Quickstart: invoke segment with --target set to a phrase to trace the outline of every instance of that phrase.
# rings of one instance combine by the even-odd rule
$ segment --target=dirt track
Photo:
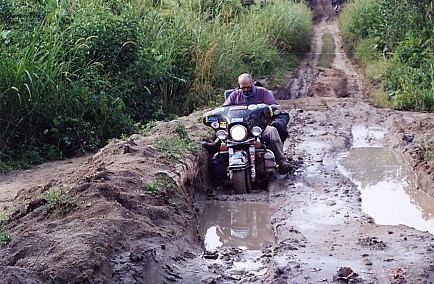
[[[393,226],[376,225],[371,217],[362,212],[358,187],[340,173],[337,166],[338,157],[349,150],[355,139],[352,132],[354,126],[384,130],[385,136],[366,138],[364,143],[394,148],[419,174],[419,188],[433,194],[432,164],[420,162],[417,143],[421,135],[433,135],[434,119],[432,114],[403,112],[374,108],[364,101],[365,94],[364,79],[359,70],[351,64],[344,52],[330,0],[313,1],[316,20],[312,49],[298,70],[289,75],[288,84],[275,92],[283,108],[291,113],[290,137],[285,144],[285,150],[294,165],[294,172],[286,176],[277,175],[268,190],[237,196],[218,191],[211,199],[207,194],[209,187],[206,176],[207,155],[204,150],[175,163],[164,160],[154,141],[176,134],[176,123],[160,123],[149,136],[134,135],[126,141],[115,141],[93,156],[70,161],[47,164],[33,170],[13,173],[2,177],[0,191],[20,192],[14,200],[0,200],[2,207],[7,207],[10,219],[7,227],[13,241],[0,251],[0,283],[295,283],[334,282],[341,267],[355,272],[353,281],[367,283],[434,283],[434,235],[401,225]],[[245,250],[237,248],[221,248],[206,252],[196,227],[205,202],[265,202],[275,210],[270,222],[275,238],[271,244],[259,250]],[[336,45],[336,58],[332,69],[316,68],[321,44],[321,35],[327,30],[333,34]],[[67,188],[66,195],[73,201],[63,209],[48,213],[42,193],[59,188]],[[211,135],[197,120],[198,112],[180,120],[197,143]],[[156,176],[174,184],[166,184],[162,191],[152,196],[144,188],[154,181]]]

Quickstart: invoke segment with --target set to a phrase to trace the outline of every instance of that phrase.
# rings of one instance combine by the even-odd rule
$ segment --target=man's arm
[[[236,103],[236,98],[238,95],[239,91],[237,90],[234,91],[228,96],[223,104],[223,106],[235,105]]]

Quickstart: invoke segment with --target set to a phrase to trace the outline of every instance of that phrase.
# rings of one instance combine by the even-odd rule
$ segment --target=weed
[[[7,211],[4,211],[0,216],[0,247],[2,247],[6,246],[10,243],[11,239],[11,238],[6,228],[4,221],[5,223],[5,218]]]
[[[72,200],[68,197],[64,196],[65,191],[67,190],[65,188],[60,188],[59,190],[49,189],[46,194],[47,204],[44,205],[44,206],[50,214],[51,213],[57,208],[64,208],[67,206],[72,204]]]
[[[389,96],[382,88],[372,89],[370,101],[376,106],[381,107],[390,107],[391,105]]]
[[[155,181],[149,184],[145,184],[144,186],[144,190],[148,192],[153,196],[155,196],[161,193],[162,192],[162,188],[159,186],[158,181]]]
[[[176,185],[172,179],[166,175],[164,174],[157,174],[155,181],[154,181],[149,184],[144,184],[143,188],[153,196],[157,196],[157,195],[165,193],[169,191],[175,192],[176,190]]]
[[[434,137],[422,137],[420,141],[420,145],[419,147],[421,150],[423,159],[427,161],[434,160]]]
[[[178,123],[174,130],[175,133],[178,134],[181,139],[189,140],[189,137],[184,125],[180,123]]]
[[[321,100],[322,107],[323,106],[327,108],[328,106],[327,100],[323,98]]]
[[[160,138],[155,145],[163,151],[163,157],[168,160],[172,161],[178,159],[186,153],[186,151],[190,152],[197,153],[198,149],[198,145],[190,139],[184,125],[178,123],[174,130],[174,136],[170,138],[164,137]]]

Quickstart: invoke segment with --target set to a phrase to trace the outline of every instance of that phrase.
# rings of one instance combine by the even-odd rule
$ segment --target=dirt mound
[[[335,97],[339,98],[348,97],[351,92],[348,88],[347,78],[342,70],[336,69],[328,69],[324,70],[321,70],[321,74],[317,80],[312,84],[308,91],[307,95],[310,97],[316,96],[323,97]]]
[[[92,279],[92,283],[135,283],[137,279],[149,279],[154,274],[149,272],[160,260],[157,251],[167,249],[162,246],[182,237],[194,235],[194,214],[191,199],[194,192],[193,184],[201,184],[197,165],[205,160],[199,153],[188,151],[168,160],[162,156],[164,152],[155,145],[165,137],[176,137],[177,133],[174,129],[182,124],[188,132],[193,128],[196,132],[190,136],[199,138],[201,132],[191,120],[197,120],[195,116],[182,122],[163,123],[152,131],[152,136],[133,135],[126,141],[115,140],[65,176],[51,177],[49,182],[21,190],[14,201],[17,206],[8,208],[11,214],[7,223],[12,224],[7,228],[13,237],[11,243],[0,251],[0,273],[2,277],[1,283],[84,283]],[[185,248],[192,241],[187,238]],[[157,266],[161,269],[161,263]]]
[[[399,150],[414,169],[418,178],[418,187],[434,197],[434,161],[431,156],[433,155],[432,150],[434,146],[434,115],[430,113],[399,112],[397,115],[391,115],[387,121],[390,134],[390,142],[391,146]]]

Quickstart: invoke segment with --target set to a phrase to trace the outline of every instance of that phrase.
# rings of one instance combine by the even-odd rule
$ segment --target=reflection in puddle
[[[377,224],[390,225],[404,224],[422,231],[428,231],[434,234],[434,199],[416,188],[415,176],[408,165],[402,161],[398,160],[393,152],[381,147],[363,147],[361,148],[352,148],[349,154],[342,157],[338,162],[340,170],[356,184],[361,192],[362,202],[362,210],[371,216]]]
[[[249,202],[223,201],[221,202],[215,202],[207,204],[201,216],[199,223],[199,234],[204,237],[205,245],[207,250],[214,250],[219,247],[233,247],[245,249],[260,249],[274,242],[274,236],[271,224],[271,216],[275,213],[275,209],[269,207],[268,203],[262,202]]]

